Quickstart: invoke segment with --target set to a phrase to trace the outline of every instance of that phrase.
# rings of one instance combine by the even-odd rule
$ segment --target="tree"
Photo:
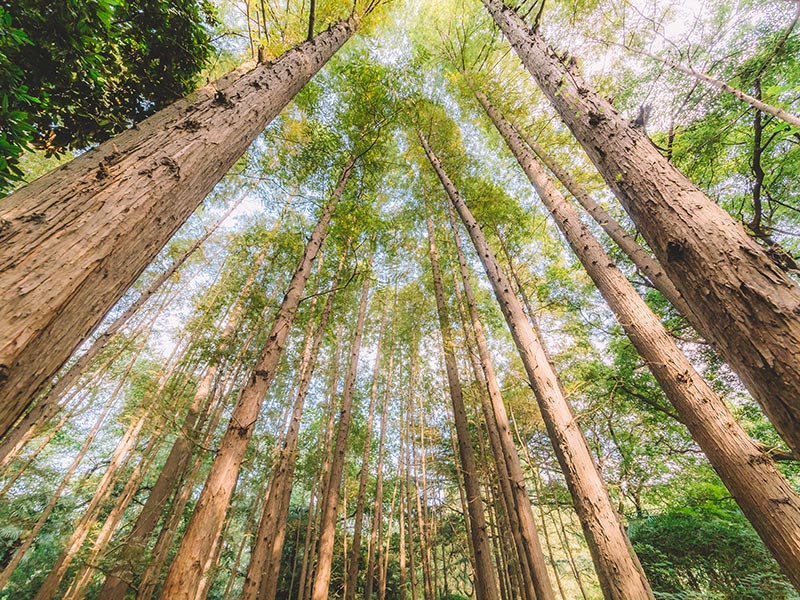
[[[8,432],[36,395],[173,234],[269,122],[351,36],[360,22],[355,14],[286,53],[273,63],[240,69],[198,91],[195,97],[176,102],[129,130],[0,201],[0,218],[6,223],[0,243],[0,284],[3,290],[0,314],[0,390],[4,399],[0,413],[0,436]],[[75,244],[82,249],[78,255],[71,249]],[[49,308],[31,311],[33,306]]]
[[[794,351],[800,338],[800,321],[795,310],[800,300],[800,289],[739,226],[735,221],[672,166],[641,131],[622,118],[580,75],[573,61],[560,58],[538,33],[526,25],[521,16],[498,0],[483,0],[486,7],[523,62],[626,209],[665,270],[692,310],[688,316],[693,326],[710,341],[741,378],[793,451],[800,454],[800,407],[795,400],[800,390],[800,359]]]

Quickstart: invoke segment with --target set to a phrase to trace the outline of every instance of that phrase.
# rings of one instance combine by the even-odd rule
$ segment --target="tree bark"
[[[691,313],[688,304],[658,263],[604,208],[589,195],[585,188],[581,185],[563,168],[534,140],[515,127],[514,128],[519,135],[576,200],[631,260],[637,268],[664,297],[683,315]],[[479,90],[476,94],[480,103],[484,106],[489,99]]]
[[[697,372],[655,315],[626,279],[580,219],[576,211],[564,198],[539,164],[526,149],[522,140],[491,104],[486,102],[485,106],[488,114],[503,137],[569,244],[609,305],[623,329],[646,363],[685,425],[741,508],[794,585],[800,589],[800,498],[777,469],[771,458],[753,442],[719,397]]]
[[[308,332],[301,359],[300,374],[291,420],[280,453],[273,469],[269,488],[262,512],[241,595],[242,600],[274,600],[277,589],[296,460],[300,425],[306,397],[332,309],[340,275],[346,259],[346,253],[342,253],[317,326],[313,330],[313,320],[308,320],[312,327]],[[312,302],[319,297],[315,296]]]
[[[799,459],[800,455],[800,287],[768,257],[765,251],[724,210],[713,202],[665,159],[641,130],[633,127],[581,78],[573,63],[560,59],[539,34],[532,31],[515,11],[503,5],[502,0],[482,0],[526,66],[623,205],[670,278],[691,308],[690,323],[708,340],[738,375]]]
[[[467,505],[471,528],[476,567],[476,590],[478,600],[500,600],[498,584],[492,559],[484,510],[480,492],[476,462],[469,429],[455,354],[452,328],[446,303],[439,265],[438,251],[436,247],[432,217],[428,217],[427,222],[429,245],[429,253],[433,277],[433,282],[443,346],[446,372],[454,416],[461,468],[467,499]]]
[[[520,561],[525,561],[533,582],[535,600],[555,600],[540,541],[518,453],[514,443],[505,406],[494,366],[472,288],[465,256],[452,207],[448,205],[451,228],[453,232],[469,319],[476,344],[481,368],[479,383],[485,388],[482,400],[490,443],[499,446],[503,469],[498,469],[498,477],[506,478],[508,485],[501,484],[501,491],[508,495],[508,510],[516,515],[516,519],[512,519],[512,535],[520,541],[515,540]]]
[[[370,534],[363,600],[371,600],[376,564],[378,561],[379,584],[384,583],[383,572],[381,561],[382,557],[381,550],[382,535],[383,521],[383,475],[388,414],[388,403],[390,398],[393,373],[394,353],[390,351],[384,392],[381,409],[381,423],[380,427],[375,496],[373,506],[373,519]],[[392,334],[392,342],[394,339],[394,323],[393,321]],[[392,313],[396,314],[396,302]],[[393,520],[390,514],[389,523]]]
[[[576,416],[564,393],[559,380],[544,350],[542,342],[535,333],[510,285],[500,267],[479,226],[423,136],[420,132],[420,141],[449,198],[465,225],[487,274],[515,342],[539,406],[541,414],[573,498],[573,502],[580,518],[606,600],[655,600],[637,557],[632,549],[594,462],[586,440],[576,421]]]
[[[247,196],[245,192],[218,218],[206,232],[194,241],[188,249],[172,261],[169,267],[159,274],[154,279],[129,307],[124,310],[92,343],[88,350],[77,359],[12,430],[0,446],[0,462],[18,446],[19,441],[25,437],[31,429],[42,425],[54,417],[62,409],[61,398],[77,381],[84,372],[88,365],[92,363],[114,337],[162,287],[172,276],[203,244],[222,224]]]
[[[0,435],[6,434],[42,388],[90,332],[263,129],[327,61],[350,38],[358,25],[358,17],[352,16],[284,54],[273,63],[237,71],[162,110],[141,123],[1,200],[0,207],[0,372]]]
[[[388,312],[388,303],[384,306],[376,349],[376,355],[371,388],[364,447],[363,451],[356,507],[351,555],[351,559],[348,565],[347,575],[347,591],[344,596],[346,600],[355,600],[359,572],[364,513],[366,502],[366,489],[369,472],[369,463],[373,432],[375,411],[381,370],[382,349]]]
[[[127,538],[119,551],[117,560],[108,575],[100,591],[100,597],[104,600],[120,600],[125,597],[138,563],[145,554],[146,547],[166,505],[189,466],[198,434],[198,428],[203,425],[204,415],[211,407],[209,400],[213,385],[218,375],[220,364],[215,361],[208,365],[194,395],[181,428],[162,467],[158,477]],[[262,265],[266,252],[265,247],[255,259],[254,264],[221,334],[223,340],[227,339],[233,332],[238,323],[246,299]],[[221,355],[226,349],[223,343],[219,350]]]
[[[348,369],[345,379],[333,456],[329,472],[328,482],[322,504],[316,571],[311,594],[311,600],[324,600],[328,598],[335,537],[335,528],[349,431],[352,418],[352,408],[355,382],[366,314],[371,280],[368,274],[364,279]]]
[[[230,422],[221,442],[207,479],[161,593],[163,600],[192,599],[200,582],[203,566],[211,555],[220,533],[242,462],[264,398],[276,374],[281,356],[315,258],[326,236],[333,211],[343,192],[355,162],[352,156],[346,163],[331,197],[310,237],[300,262],[293,276],[264,346],[261,351],[250,379],[242,390],[233,411]]]

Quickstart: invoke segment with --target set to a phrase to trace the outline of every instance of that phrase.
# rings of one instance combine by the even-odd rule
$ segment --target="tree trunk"
[[[505,140],[564,236],[616,316],[618,321],[647,364],[685,425],[741,508],[794,585],[800,589],[800,498],[780,473],[768,455],[757,447],[721,400],[697,372],[655,315],[619,270],[553,183],[525,147],[522,140],[494,107],[486,101],[487,112]]]
[[[364,279],[354,337],[350,354],[350,359],[342,396],[339,420],[337,428],[335,446],[321,511],[317,566],[311,594],[311,600],[324,600],[328,598],[335,537],[335,528],[349,430],[352,419],[352,408],[355,382],[370,289],[370,278],[367,274]]]
[[[146,553],[146,547],[169,499],[175,491],[178,483],[188,468],[199,431],[211,406],[209,401],[213,385],[217,377],[220,365],[216,361],[209,364],[196,390],[183,423],[157,478],[127,538],[119,551],[118,556],[101,589],[100,596],[103,600],[120,600],[125,597],[139,561]],[[224,340],[232,334],[237,325],[246,300],[266,255],[265,247],[256,258],[250,273],[229,316],[220,337]],[[226,349],[222,344],[219,354],[223,354]]]
[[[359,484],[355,516],[354,529],[350,561],[347,572],[347,592],[344,600],[355,600],[360,561],[361,541],[363,529],[364,512],[366,501],[366,489],[369,472],[369,462],[379,381],[381,372],[381,354],[388,310],[388,303],[384,306],[376,349],[376,354],[369,405],[361,469],[359,476]]]
[[[324,432],[324,443],[322,439],[322,431],[320,438],[323,460],[317,474],[308,513],[308,526],[305,540],[303,560],[298,588],[298,600],[306,600],[307,596],[306,591],[310,593],[312,585],[311,578],[316,548],[317,521],[315,511],[319,509],[319,499],[324,496],[326,483],[326,474],[330,469],[335,421],[337,389],[339,374],[339,365],[341,357],[343,333],[343,323],[340,322],[336,332],[335,347],[330,368],[327,399],[327,420]],[[318,501],[315,506],[314,493]]]
[[[476,587],[478,600],[500,600],[498,584],[493,566],[484,511],[481,497],[477,471],[477,466],[472,445],[455,354],[452,327],[448,313],[440,271],[432,218],[428,216],[427,223],[429,242],[429,249],[437,308],[442,339],[448,385],[452,403],[461,468],[467,499],[467,504],[476,563]]]
[[[302,355],[300,367],[300,376],[291,420],[284,438],[283,446],[272,472],[269,488],[262,512],[241,596],[242,600],[274,600],[279,576],[296,460],[300,425],[306,397],[332,309],[340,275],[346,259],[346,253],[342,253],[316,329],[313,329],[313,320],[309,318],[310,325]],[[315,296],[312,302],[319,297]]]
[[[189,248],[174,260],[167,269],[160,273],[124,312],[117,317],[92,343],[88,350],[78,358],[14,428],[0,446],[0,462],[16,447],[20,439],[24,438],[30,430],[47,422],[55,416],[63,406],[60,401],[62,396],[74,385],[87,368],[97,357],[114,337],[162,287],[165,282],[190,258],[244,200],[248,193],[243,193],[204,234],[195,240]]]
[[[67,589],[61,600],[80,600],[86,596],[86,590],[97,570],[97,559],[107,548],[116,529],[134,497],[142,480],[156,455],[163,441],[163,431],[157,431],[151,438],[138,463],[128,477],[112,508],[96,536],[88,555]]]
[[[690,309],[683,297],[658,263],[604,208],[589,195],[585,188],[581,185],[563,168],[534,140],[515,127],[517,132],[539,158],[578,202],[631,260],[637,268],[664,297],[683,315],[690,314]],[[481,92],[476,92],[479,102],[484,106],[488,98]]]
[[[545,352],[541,341],[528,321],[520,304],[477,223],[430,148],[424,136],[420,133],[420,141],[449,198],[465,225],[487,273],[524,365],[555,451],[558,457],[582,524],[606,600],[655,600],[637,557],[632,549],[594,462],[586,440],[576,421],[576,416],[565,396],[559,380]]]
[[[451,228],[453,232],[468,313],[480,360],[481,371],[477,373],[479,383],[485,387],[485,393],[481,395],[490,443],[499,447],[503,469],[498,468],[498,477],[506,478],[507,486],[501,481],[501,489],[504,495],[508,494],[508,510],[516,515],[516,519],[512,519],[512,531],[520,560],[526,562],[528,571],[533,581],[534,593],[531,597],[540,600],[554,600],[552,585],[549,578],[518,453],[514,443],[507,414],[491,356],[471,284],[466,260],[452,207],[448,205]]]
[[[378,563],[379,583],[383,583],[382,570],[380,563],[382,556],[380,551],[381,547],[383,522],[383,475],[388,414],[388,405],[391,392],[394,358],[394,353],[390,351],[384,392],[381,409],[381,424],[380,428],[375,495],[373,506],[373,519],[370,534],[363,600],[371,600],[372,594],[376,559]],[[393,321],[392,334],[392,341],[394,341],[394,323]],[[392,311],[396,315],[396,301]],[[390,514],[389,523],[392,519]]]
[[[138,436],[149,414],[149,410],[146,410],[130,424],[111,457],[110,461],[82,516],[74,527],[65,547],[60,554],[34,597],[35,600],[49,600],[55,597],[69,566],[77,554],[90,532],[91,527],[99,511],[113,490],[113,483],[119,471],[124,465],[138,441]]]
[[[237,71],[162,110],[130,129],[1,200],[0,209],[0,393],[4,400],[0,409],[0,435],[6,434],[42,388],[90,332],[263,129],[356,30],[359,18],[353,16],[284,54],[273,63]]]
[[[539,35],[531,31],[517,13],[497,0],[482,0],[522,60],[624,206],[666,272],[691,307],[690,323],[710,342],[738,375],[799,459],[800,454],[800,287],[770,259],[764,250],[725,211],[706,196],[664,158],[641,130],[633,127],[618,114],[609,103],[588,86],[572,63],[563,62]]]
[[[55,507],[62,494],[71,480],[72,476],[80,465],[113,406],[126,380],[139,356],[139,352],[136,352],[128,364],[125,371],[100,412],[78,453],[63,476],[58,487],[53,493],[50,500],[39,516],[34,526],[17,549],[13,557],[0,574],[0,589],[5,587],[14,571],[30,548]]]
[[[247,447],[256,423],[261,404],[277,372],[278,365],[314,260],[326,236],[334,208],[343,191],[355,162],[351,156],[343,170],[330,200],[310,237],[303,255],[276,316],[266,343],[261,351],[253,372],[246,386],[242,389],[207,479],[161,593],[163,600],[192,599],[202,576],[202,568],[212,553],[215,542],[219,536]]]

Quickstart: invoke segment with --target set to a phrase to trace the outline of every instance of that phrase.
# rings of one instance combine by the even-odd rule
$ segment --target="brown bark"
[[[390,397],[393,373],[394,353],[390,351],[383,399],[381,409],[381,422],[379,438],[379,450],[378,454],[375,496],[373,504],[373,517],[370,534],[363,600],[371,600],[376,562],[378,562],[379,586],[385,582],[384,571],[381,562],[382,555],[381,550],[383,527],[383,478],[388,412],[388,403]],[[393,495],[391,508],[393,509],[394,495],[398,492],[396,487]],[[396,315],[396,301],[392,312]],[[391,528],[386,536],[391,539]],[[392,340],[394,339],[394,325],[393,323]],[[389,519],[390,527],[392,520],[391,513]]]
[[[249,144],[355,31],[359,19],[353,16],[284,54],[273,63],[258,66],[246,72],[237,71],[162,110],[131,129],[85,153],[0,201],[0,367],[0,394],[4,399],[0,413],[0,435],[6,434],[43,386],[57,371],[180,226],[240,156]]]
[[[376,354],[369,405],[361,469],[359,476],[359,484],[356,507],[351,555],[351,559],[348,565],[347,576],[347,591],[344,596],[346,600],[354,600],[357,586],[361,551],[361,541],[366,500],[366,489],[369,472],[369,463],[376,405],[381,368],[382,348],[386,321],[388,314],[388,303],[384,306],[376,349]]]
[[[527,569],[523,566],[523,579],[529,572],[534,590],[533,596],[528,592],[529,597],[541,600],[554,600],[554,594],[547,570],[518,453],[514,443],[505,406],[494,366],[470,281],[466,260],[452,208],[448,205],[451,227],[453,232],[468,313],[480,360],[481,370],[477,372],[479,382],[486,390],[481,399],[490,443],[499,450],[498,473],[503,494],[508,496],[507,503],[510,516],[514,515],[511,525],[520,560],[527,562]]]
[[[272,473],[268,492],[264,504],[241,595],[242,600],[273,600],[276,594],[286,529],[296,459],[300,425],[306,397],[332,309],[341,271],[346,258],[346,253],[342,253],[317,326],[313,329],[313,320],[309,318],[309,329],[301,358],[300,375],[291,420],[279,455]],[[314,296],[312,303],[319,297]]]
[[[578,202],[630,259],[641,273],[683,315],[689,314],[690,310],[683,297],[658,263],[604,208],[589,195],[585,188],[581,185],[563,168],[534,140],[515,127],[517,132],[539,158]],[[479,102],[484,106],[488,99],[482,92],[476,92]]]
[[[102,507],[112,490],[112,484],[137,443],[139,434],[149,414],[149,409],[132,421],[116,448],[105,471],[80,519],[74,527],[65,547],[60,554],[34,597],[37,600],[49,600],[55,597],[67,570],[89,534],[97,513]]]
[[[314,260],[326,236],[334,208],[343,191],[355,162],[351,157],[344,168],[330,200],[310,237],[305,250],[274,321],[266,342],[260,353],[253,373],[240,394],[207,479],[161,593],[162,598],[172,600],[182,598],[189,600],[194,596],[202,576],[202,568],[213,552],[214,545],[219,536],[244,456],[264,398],[277,372],[278,365]]]
[[[15,448],[19,440],[26,436],[30,430],[37,427],[53,418],[62,408],[61,397],[76,383],[88,366],[92,363],[115,336],[163,286],[172,276],[203,244],[222,224],[247,196],[244,192],[208,229],[205,233],[194,241],[187,250],[173,260],[169,267],[155,277],[145,290],[94,340],[88,350],[82,354],[42,397],[9,434],[0,446],[0,462]]]
[[[576,421],[576,416],[564,393],[555,371],[544,350],[542,342],[535,333],[511,287],[477,223],[430,148],[424,136],[420,133],[420,141],[449,198],[464,223],[487,273],[524,365],[552,443],[570,489],[575,507],[578,511],[606,600],[655,600],[637,557],[633,552],[595,464],[585,438]]]
[[[766,252],[725,211],[706,196],[661,155],[645,134],[622,118],[607,101],[589,87],[571,63],[561,59],[537,33],[531,31],[517,13],[497,0],[482,0],[526,66],[623,205],[670,278],[691,308],[690,323],[711,343],[737,374],[798,458],[800,453],[800,287],[770,259]]]
[[[647,364],[685,425],[741,508],[794,585],[800,589],[800,498],[780,473],[769,456],[753,442],[725,405],[694,368],[655,315],[626,279],[580,219],[576,211],[564,198],[539,164],[526,149],[521,139],[493,106],[486,102],[486,110],[515,156],[564,236],[616,316],[618,321]]]
[[[361,293],[361,297],[353,341],[350,353],[350,359],[344,385],[332,462],[329,471],[329,475],[321,510],[317,565],[311,593],[311,600],[327,600],[330,581],[335,537],[335,528],[349,431],[352,418],[352,408],[355,383],[371,282],[369,276],[365,276]]]
[[[201,436],[199,431],[212,406],[210,402],[213,386],[219,372],[220,364],[215,361],[208,365],[194,395],[181,428],[162,467],[158,477],[127,538],[118,553],[118,557],[99,592],[102,600],[119,600],[125,597],[137,565],[145,553],[146,547],[167,503],[174,493],[179,482],[189,466],[196,441]],[[237,325],[246,299],[267,253],[265,247],[257,257],[236,303],[227,318],[221,337],[225,341],[232,333]],[[219,349],[221,355],[226,350],[224,342]]]
[[[442,339],[448,385],[451,397],[462,475],[467,498],[467,505],[475,554],[476,574],[476,590],[478,600],[499,600],[499,589],[492,561],[486,522],[480,491],[476,462],[472,445],[455,354],[452,327],[449,316],[439,266],[439,258],[434,236],[433,220],[429,217],[427,221],[429,249],[437,308]]]
[[[151,438],[139,461],[127,479],[113,506],[96,536],[88,555],[61,600],[80,600],[86,596],[86,590],[97,570],[97,559],[106,550],[111,539],[125,512],[128,508],[143,478],[156,455],[163,440],[162,432],[156,432]]]
[[[328,384],[327,408],[328,412],[323,441],[321,431],[320,440],[322,449],[323,463],[319,466],[316,476],[309,507],[308,524],[304,546],[304,553],[298,588],[298,600],[306,600],[307,596],[306,591],[311,592],[311,578],[316,547],[316,543],[312,540],[316,538],[317,526],[316,511],[319,507],[319,503],[314,501],[324,496],[326,481],[326,475],[329,471],[333,440],[335,421],[337,389],[343,337],[343,323],[340,322],[336,332],[335,345]]]
[[[139,356],[138,351],[128,364],[125,371],[106,402],[76,456],[63,476],[57,489],[53,492],[51,499],[41,513],[34,526],[24,539],[21,545],[17,548],[13,557],[8,563],[0,574],[0,588],[4,587],[30,547],[47,520],[70,481],[74,473],[85,457],[88,450],[116,401],[125,381]]]

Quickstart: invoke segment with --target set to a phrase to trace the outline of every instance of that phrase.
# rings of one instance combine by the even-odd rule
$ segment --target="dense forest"
[[[0,0],[0,353],[0,599],[205,600],[800,600],[800,32],[797,0],[382,0]]]

